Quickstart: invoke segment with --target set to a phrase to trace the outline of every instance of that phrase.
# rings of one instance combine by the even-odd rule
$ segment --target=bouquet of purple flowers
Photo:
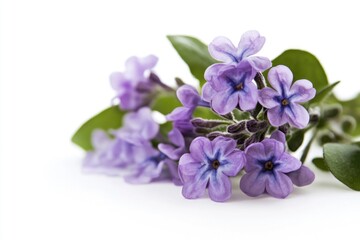
[[[312,163],[321,170],[331,172],[337,179],[354,190],[360,191],[360,144],[352,139],[360,134],[360,126],[356,124],[360,117],[360,96],[347,101],[340,101],[331,91],[339,82],[329,84],[325,72],[316,57],[308,52],[299,50],[287,50],[272,61],[265,57],[255,56],[265,44],[265,38],[256,31],[248,31],[242,35],[237,48],[227,37],[217,37],[207,46],[195,38],[186,36],[167,36],[197,81],[193,83],[200,86],[200,90],[176,78],[176,87],[166,85],[153,70],[158,60],[153,54],[144,58],[132,57],[127,60],[125,71],[111,73],[110,82],[116,94],[113,100],[113,105],[89,120],[74,134],[72,141],[87,151],[83,166],[86,171],[121,176],[129,183],[146,183],[168,179],[176,185],[182,186],[182,193],[185,198],[192,199],[202,197],[207,189],[209,197],[214,201],[224,202],[231,197],[232,189],[231,177],[240,176],[239,188],[248,196],[255,197],[265,193],[277,198],[285,198],[293,191],[294,185],[300,187],[311,184],[316,175],[304,164],[312,144],[318,144],[323,147],[324,156],[312,158]],[[301,159],[297,159],[290,153],[302,149]],[[160,114],[166,116],[166,121],[161,121]]]

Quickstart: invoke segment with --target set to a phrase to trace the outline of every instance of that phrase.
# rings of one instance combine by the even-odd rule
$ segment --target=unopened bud
[[[235,133],[240,132],[246,129],[245,128],[246,123],[245,121],[241,121],[241,122],[231,125],[227,127],[227,131],[230,133]]]
[[[332,105],[326,106],[323,113],[324,119],[330,119],[338,117],[341,114],[342,110],[342,106],[339,104],[336,104]]]
[[[322,133],[319,138],[319,144],[321,145],[325,145],[323,144],[334,142],[336,140],[334,134],[330,132],[326,132],[328,133]]]
[[[219,120],[208,120],[200,118],[195,118],[191,120],[192,125],[195,127],[208,128],[213,128],[222,125],[228,124],[230,122]]]
[[[250,120],[246,122],[246,128],[249,132],[254,133],[264,129],[267,127],[268,127],[268,125],[266,121],[258,121],[254,120]]]
[[[341,126],[342,130],[346,133],[351,133],[356,127],[356,121],[353,117],[346,115],[348,116],[344,116],[341,121]]]

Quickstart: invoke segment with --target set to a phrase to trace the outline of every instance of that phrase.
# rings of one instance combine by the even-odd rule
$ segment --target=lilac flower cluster
[[[160,126],[152,117],[152,100],[164,90],[171,90],[152,71],[158,59],[152,55],[142,59],[133,57],[126,62],[127,71],[110,75],[111,86],[116,90],[120,108],[128,111],[123,120],[123,125],[120,129],[107,131],[95,130],[92,136],[93,150],[88,152],[84,162],[84,168],[89,171],[94,171],[112,175],[121,175],[129,183],[145,183],[169,178],[177,185],[182,185],[182,193],[185,198],[192,199],[202,197],[208,188],[208,195],[214,201],[222,202],[228,200],[232,193],[231,177],[240,176],[239,187],[248,196],[255,197],[265,193],[277,198],[286,198],[293,190],[293,185],[304,186],[313,182],[315,176],[312,171],[287,152],[286,134],[291,133],[291,128],[303,129],[309,125],[309,114],[303,104],[315,97],[316,92],[311,82],[304,79],[293,82],[292,70],[282,65],[272,67],[269,71],[267,79],[271,86],[266,88],[262,73],[273,65],[267,57],[252,56],[259,52],[265,43],[265,38],[256,31],[248,31],[242,36],[237,48],[226,37],[216,37],[209,46],[209,52],[214,59],[221,61],[208,67],[204,74],[206,81],[200,95],[196,88],[189,85],[178,86],[176,95],[182,106],[175,108],[166,117],[173,127],[167,134],[160,130]],[[197,108],[203,108],[218,115],[217,119],[194,118],[194,113]],[[245,119],[236,116],[247,112],[252,113]]]

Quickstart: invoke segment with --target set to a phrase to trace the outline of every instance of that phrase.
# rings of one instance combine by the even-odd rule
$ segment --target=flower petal
[[[278,65],[278,66],[271,68],[269,72],[268,73],[268,80],[273,88],[277,91],[282,95],[287,94],[290,89],[291,84],[293,79],[293,75],[290,69],[287,67],[283,65]]]
[[[198,198],[204,195],[207,184],[208,184],[211,172],[209,171],[207,172],[199,172],[199,175],[194,177],[192,180],[184,182],[183,183],[182,193],[185,198],[189,199],[193,199]]]
[[[232,88],[228,90],[222,91],[215,94],[211,102],[211,107],[219,114],[223,115],[228,113],[235,109],[239,102],[239,94],[237,93],[233,93]]]
[[[315,97],[316,93],[316,91],[314,87],[313,89],[313,85],[310,81],[306,80],[297,80],[292,86],[289,93],[290,95],[291,102],[296,103],[301,103],[306,102],[310,100]]]
[[[283,143],[284,145],[286,142],[286,138],[285,134],[281,131],[279,130],[274,131],[271,135],[270,138],[278,141]]]
[[[267,160],[271,158],[275,159],[275,160],[280,158],[285,151],[285,144],[276,140],[272,139],[266,139],[261,142],[264,145],[264,149],[266,158],[260,160]]]
[[[227,200],[231,197],[232,191],[232,187],[230,179],[227,176],[220,172],[217,172],[213,171],[213,173],[210,178],[208,189],[209,197],[214,201],[219,202],[223,202]]]
[[[294,104],[290,104],[289,107],[285,108],[285,112],[288,117],[288,121],[291,126],[301,129],[306,127],[308,125],[309,121],[309,114],[306,109],[302,106],[296,103],[292,103]]]
[[[204,74],[204,78],[209,82],[211,82],[213,79],[218,77],[220,72],[221,71],[229,66],[227,65],[229,64],[217,63],[215,64],[213,64],[207,68]]]
[[[208,102],[211,102],[212,97],[216,94],[216,91],[212,88],[210,83],[208,82],[204,84],[202,88],[202,99]]]
[[[296,170],[300,168],[301,167],[301,163],[299,160],[288,153],[286,152],[284,152],[279,158],[275,159],[274,163],[277,164],[276,171],[279,171],[284,173],[288,173]]]
[[[249,196],[254,197],[258,196],[265,192],[265,187],[268,176],[267,174],[262,174],[258,171],[255,170],[247,173],[243,176],[242,177],[240,181],[240,188],[245,194]]]
[[[217,137],[210,143],[212,143],[213,153],[216,154],[218,153],[220,156],[224,156],[229,154],[233,152],[235,150],[236,146],[236,141],[233,139],[220,136],[218,137]]]
[[[241,110],[246,111],[251,110],[255,108],[258,101],[258,90],[256,86],[253,82],[246,82],[243,91],[239,91],[239,105]]]
[[[135,184],[139,184],[148,183],[155,179],[159,177],[162,171],[164,163],[164,161],[163,161],[158,164],[153,163],[155,162],[146,161],[140,165],[138,169],[133,173],[129,175],[124,177],[124,180],[129,183]]]
[[[238,51],[237,55],[239,58],[239,60],[241,60],[260,51],[263,46],[265,42],[265,37],[261,36],[260,36],[259,32],[255,31],[246,31],[242,36],[238,45]]]
[[[276,107],[269,109],[268,110],[267,116],[269,121],[272,126],[277,127],[284,125],[284,124],[289,122],[289,118],[288,116],[282,108],[281,106],[276,106]]]
[[[176,128],[174,128],[168,133],[168,137],[171,142],[172,143],[179,147],[184,146],[185,146],[185,141],[183,136],[180,131]]]
[[[207,162],[207,160],[209,156],[213,156],[213,150],[212,145],[209,139],[205,137],[196,137],[192,142],[190,146],[190,153],[195,162]]]
[[[210,55],[217,60],[229,63],[234,62],[238,62],[237,57],[236,59],[237,50],[233,44],[229,39],[225,37],[221,36],[217,37],[210,43],[208,48],[209,50]]]
[[[199,101],[200,101],[200,97],[199,94],[195,88],[189,85],[183,85],[178,89],[176,93],[178,98],[183,105],[185,107],[189,108],[196,107]]]
[[[275,98],[279,96],[279,93],[272,89],[273,88],[266,87],[260,90],[259,91],[259,100],[260,104],[266,108],[273,108],[277,106],[279,106],[279,102]]]
[[[293,184],[289,177],[283,173],[274,171],[272,176],[268,178],[268,180],[266,183],[266,192],[272,196],[278,198],[284,198],[288,196],[293,190]]]
[[[166,116],[167,120],[171,121],[182,120],[186,119],[190,120],[193,112],[193,109],[184,107],[176,107],[172,112],[167,115]]]
[[[258,71],[262,72],[266,70],[272,66],[272,63],[268,58],[264,57],[256,56],[253,56],[246,58],[246,62],[247,60],[253,68],[257,71]]]
[[[303,165],[299,168],[299,169],[293,172],[291,172],[287,174],[290,178],[294,185],[301,187],[304,186],[311,184],[314,180],[315,178],[315,174],[307,167]]]
[[[105,131],[101,129],[96,129],[92,131],[91,136],[91,142],[94,149],[103,149],[107,148],[112,141],[113,141]]]
[[[250,172],[255,170],[259,170],[262,169],[262,166],[258,164],[258,160],[265,160],[269,158],[265,153],[265,149],[264,145],[260,142],[256,143],[254,143],[247,147],[245,150],[246,163],[245,168],[246,172]]]
[[[221,165],[220,166],[218,170],[219,171],[223,172],[225,175],[230,176],[236,176],[239,172],[244,166],[246,161],[244,152],[243,152],[239,150],[235,150],[230,154],[229,154],[220,160]]]

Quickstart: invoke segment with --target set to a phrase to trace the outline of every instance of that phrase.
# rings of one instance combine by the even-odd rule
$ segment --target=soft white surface
[[[244,31],[255,28],[268,38],[261,55],[273,58],[287,48],[301,48],[312,52],[322,61],[331,82],[344,80],[336,91],[342,98],[348,98],[360,91],[358,72],[360,49],[359,16],[356,1],[273,1],[136,1],[32,0],[9,0],[1,2],[0,97],[0,138],[0,187],[0,240],[35,239],[39,240],[120,239],[261,239],[281,239],[326,238],[357,239],[360,207],[360,194],[346,188],[329,175],[318,173],[315,183],[307,188],[297,189],[288,199],[279,200],[268,197],[253,199],[247,197],[235,186],[232,201],[222,204],[212,202],[207,198],[191,201],[181,198],[181,188],[163,183],[139,186],[126,185],[122,179],[82,174],[80,165],[83,152],[69,142],[70,137],[80,124],[91,116],[109,105],[113,93],[106,78],[113,71],[123,69],[123,61],[132,54],[143,56],[152,52],[161,58],[156,70],[162,78],[169,82],[176,76],[191,80],[187,69],[165,38],[165,34],[183,34],[194,35],[207,42],[218,35],[226,35],[236,43]]]

